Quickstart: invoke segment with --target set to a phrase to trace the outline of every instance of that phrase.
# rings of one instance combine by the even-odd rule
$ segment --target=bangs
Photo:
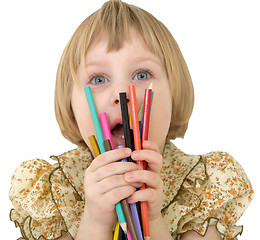
[[[88,50],[91,45],[94,44],[103,38],[107,38],[108,40],[107,52],[120,50],[122,48],[125,41],[130,39],[131,28],[134,28],[144,41],[150,51],[158,57],[159,57],[164,65],[165,62],[163,56],[162,46],[160,46],[158,39],[162,38],[162,36],[158,36],[158,34],[162,35],[161,26],[158,26],[158,21],[151,14],[140,8],[120,1],[107,1],[101,8],[86,19],[78,28],[80,34],[82,35],[80,45],[80,62],[84,63],[83,66],[85,65],[85,57]]]
[[[64,50],[60,61],[56,77],[55,100],[55,114],[63,136],[79,146],[85,146],[85,143],[81,135],[74,117],[70,100],[72,84],[79,86],[79,81],[77,76],[77,72],[80,67],[86,75],[85,67],[86,65],[86,56],[87,52],[91,46],[103,39],[108,40],[107,52],[120,50],[124,46],[124,42],[131,39],[131,31],[133,27],[143,40],[149,50],[161,60],[161,64],[165,68],[169,84],[170,92],[172,96],[172,115],[171,124],[167,138],[174,139],[177,137],[184,137],[193,108],[194,100],[194,93],[192,81],[185,61],[177,43],[170,32],[165,25],[148,12],[136,6],[128,4],[119,0],[109,0],[102,7],[83,21],[74,33]]]

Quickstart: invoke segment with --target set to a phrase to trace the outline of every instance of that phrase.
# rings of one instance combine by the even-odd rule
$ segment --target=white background
[[[260,25],[259,2],[251,0],[220,0],[216,1],[204,0],[163,0],[159,1],[141,0],[127,1],[148,10],[168,27],[179,44],[190,70],[195,89],[195,105],[189,128],[184,139],[176,140],[175,144],[185,152],[191,154],[201,154],[216,150],[226,151],[233,155],[244,168],[250,179],[256,192],[254,200],[238,223],[244,225],[244,232],[240,239],[256,239],[259,227],[255,217],[260,215],[259,209],[260,163],[259,153],[260,121],[259,107],[260,99],[259,74],[260,62],[260,37],[259,33]],[[1,190],[0,229],[1,235],[10,240],[19,238],[19,231],[9,219],[9,211],[12,206],[8,198],[8,193],[11,175],[15,168],[23,161],[38,157],[48,160],[49,155],[62,153],[75,147],[62,137],[55,119],[53,101],[56,71],[61,54],[66,44],[76,28],[88,15],[99,8],[104,1],[72,1],[58,0],[52,1],[10,0],[0,2],[0,93],[1,115],[0,119],[1,151]]]

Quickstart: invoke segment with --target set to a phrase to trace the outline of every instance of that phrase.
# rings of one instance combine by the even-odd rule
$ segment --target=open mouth
[[[112,139],[114,147],[116,148],[118,146],[125,145],[124,132],[122,123],[117,123],[111,130]]]
[[[111,130],[111,134],[116,137],[124,139],[124,132],[123,125],[120,123],[119,123],[112,129]]]

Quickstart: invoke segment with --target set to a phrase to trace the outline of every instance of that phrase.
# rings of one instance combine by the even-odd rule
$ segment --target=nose
[[[120,103],[120,93],[118,93],[118,97],[114,100],[114,104],[116,105]],[[129,103],[130,102],[128,93],[126,93],[126,100],[127,106]],[[120,92],[123,93],[125,92]]]
[[[125,93],[125,98],[128,105],[130,101],[128,90],[128,85],[126,84],[118,84],[118,85],[114,87],[114,89],[112,99],[112,104],[114,105],[118,105],[120,102],[120,93]]]

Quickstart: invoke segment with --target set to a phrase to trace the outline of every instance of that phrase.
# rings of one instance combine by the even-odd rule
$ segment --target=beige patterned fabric
[[[251,184],[242,167],[228,154],[224,152],[213,152],[203,155],[187,155],[174,146],[171,142],[167,142],[163,155],[164,161],[161,173],[164,184],[162,214],[174,239],[179,239],[181,234],[192,230],[204,236],[209,225],[215,225],[218,231],[223,235],[223,239],[235,239],[242,231],[242,226],[234,225],[246,209],[253,198],[253,190]],[[74,240],[84,209],[84,193],[83,184],[84,172],[91,163],[92,157],[89,149],[79,148],[57,156],[50,157],[58,162],[52,165],[44,160],[36,159],[22,163],[15,171],[12,177],[10,197],[14,207],[10,213],[10,217],[21,230],[22,239],[38,239],[42,236],[46,239],[58,239],[63,231],[69,233]]]

